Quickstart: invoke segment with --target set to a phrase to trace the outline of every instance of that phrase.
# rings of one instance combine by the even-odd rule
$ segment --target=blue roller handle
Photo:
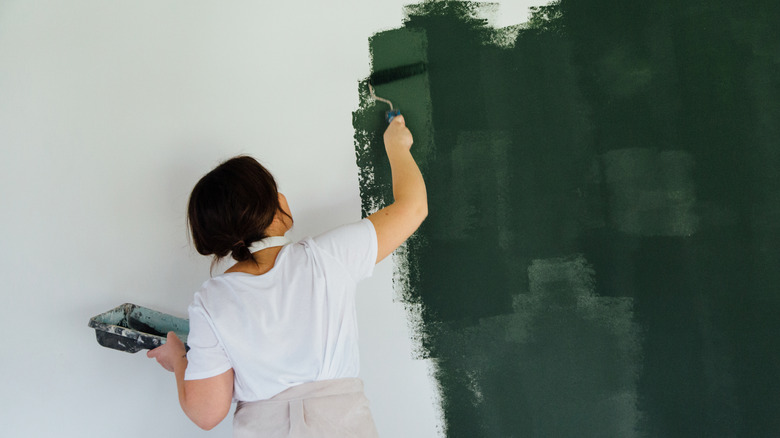
[[[393,118],[401,114],[400,110],[396,109],[394,109],[386,112],[386,118],[388,125],[393,119]]]

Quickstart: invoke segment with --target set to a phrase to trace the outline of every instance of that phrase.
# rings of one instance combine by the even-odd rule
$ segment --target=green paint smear
[[[668,1],[564,0],[534,9],[527,25],[492,29],[483,18],[496,5],[438,0],[409,6],[402,28],[378,33],[369,41],[374,71],[420,61],[429,63],[426,74],[377,87],[377,94],[390,100],[403,111],[416,140],[413,150],[427,181],[430,216],[395,259],[399,262],[398,289],[416,324],[420,356],[434,360],[447,437],[601,437],[780,436],[780,173],[780,2],[765,0],[730,2],[719,0]],[[365,81],[359,85],[360,106],[353,116],[364,216],[392,201],[391,177],[382,142],[384,104],[370,100]]]

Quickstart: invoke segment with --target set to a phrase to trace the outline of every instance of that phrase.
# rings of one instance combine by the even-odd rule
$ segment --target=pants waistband
[[[361,393],[365,390],[362,380],[357,378],[345,378],[343,379],[337,379],[309,382],[292,387],[276,395],[269,399],[251,402],[238,402],[239,409],[249,404],[267,404],[279,402],[287,402],[295,400],[323,397],[355,393]]]

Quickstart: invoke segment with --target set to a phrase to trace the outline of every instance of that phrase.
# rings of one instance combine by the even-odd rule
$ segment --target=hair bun
[[[240,240],[232,245],[232,256],[235,260],[239,261],[243,261],[253,258],[249,248],[244,241],[244,240]]]

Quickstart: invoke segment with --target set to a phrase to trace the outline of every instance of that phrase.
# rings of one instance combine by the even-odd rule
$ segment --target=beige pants
[[[369,407],[369,403],[363,392],[363,382],[359,379],[338,379],[308,383],[290,388],[268,400],[253,402],[239,402],[234,415],[234,438],[377,438],[378,434],[373,421]]]

